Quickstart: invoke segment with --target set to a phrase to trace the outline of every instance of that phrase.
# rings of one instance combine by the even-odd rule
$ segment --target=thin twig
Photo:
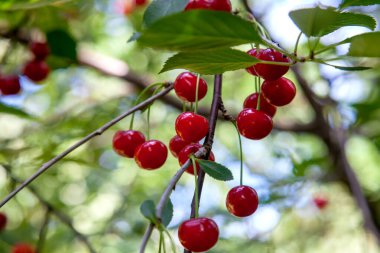
[[[46,210],[44,218],[39,234],[38,241],[36,247],[36,253],[41,253],[46,239],[48,229],[48,225],[50,221],[51,211],[49,207],[46,207]]]
[[[139,110],[145,107],[159,98],[165,95],[173,89],[173,83],[168,83],[164,90],[151,97],[135,106],[122,114],[116,118],[110,121],[98,129],[88,135],[73,145],[69,148],[46,163],[41,166],[34,174],[27,179],[13,191],[9,195],[4,198],[0,204],[0,208],[6,204],[10,200],[20,191],[42,174],[51,167],[63,158],[79,147],[86,143],[93,138],[104,133],[108,129],[126,117],[134,112]]]

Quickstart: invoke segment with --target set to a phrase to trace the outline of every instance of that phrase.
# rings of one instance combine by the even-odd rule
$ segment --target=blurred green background
[[[88,0],[68,1],[48,0],[1,0],[0,5],[0,35],[16,29],[19,34],[31,34],[33,39],[45,34],[57,50],[47,59],[52,71],[47,80],[38,86],[21,76],[23,92],[15,96],[0,97],[0,194],[4,198],[16,185],[18,181],[25,179],[44,163],[86,135],[131,107],[141,87],[116,77],[129,71],[149,82],[172,81],[182,71],[173,71],[158,75],[161,65],[170,54],[139,47],[136,43],[126,43],[132,33],[142,29],[141,21],[145,6],[137,8],[127,15],[123,12],[124,1]],[[376,239],[363,229],[363,217],[347,185],[338,174],[326,142],[313,131],[299,131],[298,126],[312,123],[316,115],[298,86],[299,93],[292,104],[279,110],[274,120],[277,127],[269,137],[261,141],[243,140],[245,183],[255,188],[259,193],[261,205],[253,216],[243,219],[232,217],[225,209],[225,197],[229,189],[237,185],[239,168],[237,135],[233,125],[227,122],[218,121],[214,149],[216,160],[233,170],[235,181],[223,183],[206,178],[199,214],[216,219],[221,232],[219,243],[209,252],[274,252],[278,253],[325,252],[365,253],[380,252]],[[0,210],[10,218],[7,229],[0,233],[0,252],[10,252],[10,247],[17,242],[37,243],[48,205],[70,218],[75,229],[86,236],[97,251],[106,253],[137,252],[148,221],[140,214],[139,206],[146,199],[158,200],[166,185],[179,166],[177,160],[170,155],[164,167],[156,171],[140,170],[134,161],[117,156],[112,149],[112,137],[116,130],[129,128],[129,119],[125,119],[111,129],[77,150],[57,164],[32,184],[32,191],[25,189]],[[380,111],[378,107],[380,102],[379,69],[362,72],[344,72],[328,67],[308,63],[301,66],[300,72],[315,93],[323,100],[332,101],[324,109],[328,123],[333,127],[339,124],[347,133],[346,153],[350,164],[356,173],[370,206],[374,220],[380,225]],[[287,16],[290,10],[319,3],[336,7],[340,1],[312,1],[270,0],[264,1],[250,1],[251,6],[276,41],[288,50],[292,50],[299,31]],[[42,252],[60,253],[67,252],[89,252],[80,238],[54,213],[49,221],[47,235]],[[245,98],[254,91],[254,78],[244,70],[224,74],[223,98],[227,109],[233,114],[238,113]],[[167,144],[175,133],[174,122],[179,112],[176,108],[158,100],[151,109],[151,136]],[[189,216],[194,186],[192,177],[186,174],[180,181],[171,197],[174,205],[174,217],[169,227],[180,249],[176,234],[177,226]],[[31,56],[24,44],[3,35],[0,39],[0,57],[9,51],[6,61],[1,62],[1,72],[6,73],[19,73],[23,65]],[[344,28],[322,39],[323,44],[367,30],[359,28]],[[212,97],[213,76],[206,76],[210,90],[200,106],[208,110]],[[328,201],[328,206],[320,211],[313,202],[314,196],[324,196]],[[138,113],[134,128],[146,131],[146,115]],[[105,74],[86,63],[76,63],[76,54],[100,68],[107,69],[113,74]],[[157,252],[158,233],[154,233],[147,252]],[[356,8],[379,18],[379,7]],[[234,9],[245,11],[239,1],[233,0]],[[286,76],[297,83],[291,70]],[[337,52],[343,52],[348,49],[341,46]],[[301,51],[307,47],[306,43],[301,45]],[[42,204],[35,193],[43,199]]]

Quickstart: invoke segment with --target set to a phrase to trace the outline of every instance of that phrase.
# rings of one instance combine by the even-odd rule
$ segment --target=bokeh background
[[[6,73],[20,73],[23,65],[31,56],[24,42],[10,37],[8,32],[13,30],[22,35],[27,34],[33,38],[55,37],[55,47],[63,49],[47,58],[52,71],[44,82],[38,85],[21,76],[23,91],[17,96],[0,96],[0,198],[4,197],[22,180],[28,177],[44,163],[89,133],[131,107],[143,85],[161,81],[173,81],[180,71],[157,74],[170,53],[159,52],[126,42],[133,32],[142,28],[141,21],[145,6],[125,12],[125,0],[38,0],[1,0],[0,6],[0,43],[0,58],[7,53],[6,61],[1,61],[1,72]],[[342,176],[335,160],[343,156],[332,153],[331,148],[315,126],[316,113],[298,86],[298,95],[292,104],[279,110],[274,120],[276,128],[270,136],[260,142],[243,139],[245,184],[252,186],[258,191],[261,203],[257,212],[249,218],[237,219],[226,212],[225,199],[228,190],[238,184],[239,172],[238,142],[236,131],[231,123],[218,121],[214,149],[216,160],[232,170],[236,180],[225,183],[206,178],[199,214],[216,219],[221,232],[219,243],[210,252],[247,252],[305,253],[319,252],[340,253],[365,253],[380,252],[377,238],[363,228],[364,220],[360,209],[352,195],[350,186]],[[10,252],[10,247],[17,242],[27,242],[37,246],[48,208],[53,210],[48,226],[46,238],[41,252],[61,253],[68,252],[88,252],[86,245],[76,231],[84,235],[97,251],[103,253],[137,252],[148,223],[139,212],[140,204],[146,199],[157,201],[171,177],[179,167],[177,160],[170,155],[164,167],[156,171],[140,170],[134,161],[117,156],[112,149],[112,137],[116,130],[129,128],[129,119],[125,119],[113,128],[77,150],[57,164],[1,209],[9,218],[7,229],[0,233],[0,252]],[[379,68],[363,72],[345,72],[329,67],[307,62],[297,70],[322,102],[321,107],[328,125],[344,133],[345,147],[343,155],[357,176],[370,207],[372,219],[380,230],[380,111],[378,107],[380,101]],[[299,32],[288,16],[290,10],[314,5],[338,6],[340,1],[284,0],[248,1],[256,16],[270,32],[274,40],[287,50],[292,50]],[[241,110],[244,99],[255,90],[253,77],[243,70],[224,74],[223,98],[228,111],[234,115]],[[167,144],[175,133],[174,122],[180,110],[166,101],[157,101],[151,109],[151,136]],[[174,217],[169,227],[180,249],[176,234],[178,224],[189,217],[194,187],[193,177],[185,174],[171,196],[174,207]],[[350,27],[341,29],[323,38],[322,43],[332,43],[368,30]],[[200,105],[206,112],[211,102],[213,77],[206,75],[210,91]],[[147,131],[145,114],[138,113],[134,127],[143,131]],[[159,234],[155,232],[146,252],[157,252]],[[379,20],[380,6],[355,9],[374,15]],[[313,203],[316,196],[326,198],[329,204],[322,210]],[[232,0],[234,9],[246,12],[239,1]],[[298,84],[297,78],[291,70],[286,76]],[[301,52],[307,52],[307,42],[302,39]],[[336,53],[344,53],[348,47],[340,46]],[[133,76],[137,81],[122,79],[123,75]]]

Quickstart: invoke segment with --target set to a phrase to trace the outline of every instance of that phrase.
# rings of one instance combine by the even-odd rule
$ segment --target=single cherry
[[[295,98],[296,94],[296,88],[293,82],[286,78],[282,77],[278,79],[273,81],[265,81],[262,86],[262,91],[265,97],[274,105],[279,106],[283,106],[288,104]]]
[[[259,111],[261,111],[273,118],[277,110],[275,106],[270,103],[268,99],[261,94],[260,97],[260,107]],[[244,102],[244,108],[248,108],[257,109],[257,107],[259,95],[258,93],[253,93],[246,98]]]
[[[182,139],[182,138],[177,135],[173,137],[172,138],[169,143],[169,148],[171,152],[174,157],[178,157],[178,155],[182,149],[186,146],[190,144],[190,142],[187,142]]]
[[[148,170],[152,170],[160,168],[165,162],[167,158],[168,154],[168,151],[166,146],[161,141],[155,140],[152,140],[145,142],[138,147],[137,148],[134,155],[136,163],[137,163],[139,167]]]
[[[185,6],[185,10],[198,9],[208,9],[212,10],[221,11],[231,12],[232,10],[232,6],[230,0],[190,0],[186,7]]]
[[[7,215],[6,217],[5,213],[0,212],[0,232],[5,229],[7,222]]]
[[[174,83],[174,90],[178,97],[187,102],[195,102],[196,100],[196,92],[197,80],[197,76],[189,72],[182,72],[176,79]],[[207,92],[207,84],[205,80],[201,78],[199,79],[198,90],[198,101],[199,101],[203,98],[204,98]]]
[[[17,244],[12,247],[12,253],[35,253],[35,251],[34,247],[28,244],[24,243],[19,243]]]
[[[180,241],[184,248],[190,251],[195,252],[203,252],[207,251],[213,247],[217,243],[219,235],[219,230],[217,225],[212,219],[201,217],[203,218],[195,218],[185,221],[179,226],[178,235]]]
[[[15,75],[10,75],[12,76],[8,76],[0,77],[0,92],[4,95],[14,95],[19,93],[21,89],[20,80],[19,82],[19,77]]]
[[[248,108],[240,112],[237,118],[237,125],[240,133],[246,138],[255,140],[259,140],[269,135],[273,127],[273,123],[271,118],[266,114],[261,111],[254,109]]]
[[[316,205],[318,209],[322,210],[326,208],[329,202],[327,198],[322,196],[315,196],[313,199],[314,204]]]
[[[246,217],[252,214],[257,210],[259,202],[257,192],[252,188],[248,186],[241,185],[233,188],[229,191],[226,200],[226,206],[228,211],[235,216],[240,217]]]
[[[142,6],[146,5],[148,1],[146,0],[135,0],[136,7],[137,6]]]
[[[50,50],[47,43],[41,42],[32,42],[29,47],[31,52],[34,54],[36,60],[42,60],[46,59],[46,57],[50,54]]]
[[[50,71],[50,68],[44,61],[34,60],[25,65],[23,72],[23,74],[29,78],[31,80],[35,82],[39,82],[45,79],[48,75]]]
[[[195,154],[202,146],[198,143],[192,143],[183,148],[179,153],[178,158],[179,163],[181,166],[189,159],[190,155]],[[194,168],[192,164],[190,165],[189,165],[186,171],[187,172],[190,174],[194,175]],[[210,161],[215,161],[215,157],[212,151],[211,152],[209,158]],[[198,176],[200,168],[198,162],[196,162],[197,174]]]
[[[258,63],[246,69],[248,72],[254,75],[259,76],[267,80],[275,80],[281,77],[288,72],[289,66],[272,65],[266,64]],[[278,52],[273,49],[261,49],[258,54],[255,49],[250,49],[247,53],[256,58],[265,61],[278,62],[285,63],[289,63],[289,59],[285,56],[279,52]]]
[[[184,140],[188,142],[197,142],[204,138],[208,132],[208,120],[202,116],[196,114],[192,112],[184,112],[177,117],[175,124],[175,129],[177,134]]]
[[[134,156],[135,151],[139,145],[143,144],[145,141],[145,136],[139,131],[130,130],[126,131],[117,131],[114,136],[113,139],[113,148],[115,152],[122,156],[128,157],[131,158]]]

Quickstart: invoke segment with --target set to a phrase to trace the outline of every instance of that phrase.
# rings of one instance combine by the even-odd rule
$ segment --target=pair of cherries
[[[29,45],[29,49],[35,57],[25,65],[23,69],[23,74],[31,80],[35,82],[39,82],[45,79],[48,75],[50,71],[49,67],[44,61],[50,53],[49,47],[46,43],[38,42],[33,42]],[[2,95],[14,95],[18,94],[21,90],[20,80],[18,76],[14,75],[2,76],[0,74],[0,91]]]
[[[159,168],[165,163],[167,158],[168,152],[167,148],[165,144],[158,140],[152,140],[146,141],[145,137],[140,131],[130,130],[125,131],[117,131],[113,138],[113,148],[115,152],[122,156],[130,158],[134,158],[138,166],[143,169],[150,170],[154,170]]]
[[[252,75],[261,77],[265,80],[262,85],[261,90],[262,90],[261,94],[257,93],[253,93],[246,98],[244,102],[244,108],[237,117],[237,125],[240,133],[248,139],[259,140],[264,138],[269,135],[273,128],[273,123],[272,118],[276,112],[276,106],[283,106],[289,104],[294,98],[296,94],[296,88],[292,81],[282,76],[288,72],[290,66],[273,65],[258,63],[246,69]],[[290,61],[287,57],[273,49],[261,49],[257,52],[256,48],[246,52],[250,55],[260,60],[274,62],[287,63]],[[260,99],[260,108],[257,107]]]

